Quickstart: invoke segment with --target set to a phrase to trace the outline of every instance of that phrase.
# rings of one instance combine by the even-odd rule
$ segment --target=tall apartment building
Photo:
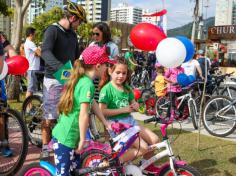
[[[1,14],[0,15],[0,31],[3,31],[8,37],[9,38],[10,38],[11,32],[11,19],[10,17],[6,17]],[[9,6],[13,5],[12,4],[11,0],[5,0],[6,4]]]
[[[89,22],[93,22],[108,21],[110,19],[111,1],[112,0],[79,0],[78,3],[78,4],[82,5],[85,9],[87,13],[87,19]]]
[[[34,18],[43,13],[43,12],[47,12],[48,11],[52,8],[56,6],[61,7],[63,7],[64,1],[62,0],[32,0],[28,8],[28,16],[27,21],[30,25],[33,22]]]
[[[227,54],[226,54],[221,58],[225,58],[224,62],[226,63],[225,65],[232,67],[236,67],[236,0],[217,0],[216,3],[215,25],[208,30],[208,34],[210,34],[210,38],[211,38],[215,39],[227,46]]]
[[[111,10],[111,21],[124,22],[124,23],[135,24],[142,22],[142,9],[137,7],[129,6],[129,5],[125,3],[121,3],[117,6],[119,7],[113,8]]]

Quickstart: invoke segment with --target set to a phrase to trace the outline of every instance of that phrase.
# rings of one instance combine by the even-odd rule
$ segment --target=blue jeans
[[[66,146],[57,141],[57,139],[53,138],[54,159],[55,161],[56,171],[56,175],[59,176],[70,176],[70,172],[74,171],[75,169],[79,169],[80,167],[80,155],[76,154],[74,149]]]

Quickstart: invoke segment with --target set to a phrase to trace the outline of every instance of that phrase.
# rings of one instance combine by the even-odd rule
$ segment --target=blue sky
[[[168,24],[168,29],[171,29],[176,27],[181,26],[191,21],[192,21],[194,2],[194,0],[163,0],[165,3],[165,7],[168,11],[167,16],[168,21],[167,26]],[[112,2],[112,7],[116,7],[119,3],[123,2],[127,3],[132,6],[138,7],[151,10],[162,9],[162,0],[111,0]],[[207,1],[209,2],[209,7],[203,7],[203,10],[204,18],[214,16],[215,12],[215,8],[216,0],[208,0],[204,0],[202,1],[206,4]]]

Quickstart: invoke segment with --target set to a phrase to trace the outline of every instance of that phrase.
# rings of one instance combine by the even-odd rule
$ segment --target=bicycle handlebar
[[[156,122],[157,120],[157,119],[154,115],[153,117],[148,119],[144,120],[144,123]]]

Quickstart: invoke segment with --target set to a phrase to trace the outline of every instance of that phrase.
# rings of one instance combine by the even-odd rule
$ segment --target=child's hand
[[[131,113],[133,110],[130,105],[129,106],[123,107],[124,114],[125,113]]]
[[[80,153],[84,147],[84,146],[86,142],[87,141],[79,141],[79,144],[75,152],[78,154],[80,154]]]
[[[139,107],[139,104],[137,102],[133,102],[130,106],[133,110],[138,111]]]
[[[112,131],[111,123],[112,125],[112,123],[108,121],[106,121],[106,125],[105,126],[108,131]]]

